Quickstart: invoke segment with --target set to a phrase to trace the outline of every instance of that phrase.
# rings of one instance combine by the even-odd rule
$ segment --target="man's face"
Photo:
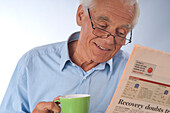
[[[94,7],[91,10],[90,8],[90,12],[92,19],[92,21],[94,25],[94,27],[98,27],[107,31],[114,35],[120,35],[126,36],[130,29],[124,26],[131,25],[134,17],[134,9],[132,6],[128,6],[119,2],[119,0],[98,0]],[[81,46],[81,51],[83,55],[89,57],[86,59],[89,59],[97,63],[105,62],[106,61],[112,58],[119,50],[122,46],[123,45],[114,44],[116,43],[113,37],[111,36],[110,36],[107,38],[102,38],[97,36],[92,33],[93,31],[90,21],[88,14],[87,16],[86,14],[82,21],[81,30],[79,40],[79,42]]]

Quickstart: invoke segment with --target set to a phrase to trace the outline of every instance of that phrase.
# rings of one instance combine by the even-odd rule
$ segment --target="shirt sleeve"
[[[18,63],[14,72],[11,79],[6,92],[0,107],[0,113],[27,113],[31,112],[29,111],[29,107],[27,91],[27,74],[26,69],[27,71],[25,64],[26,64],[26,60],[25,56],[23,56]]]

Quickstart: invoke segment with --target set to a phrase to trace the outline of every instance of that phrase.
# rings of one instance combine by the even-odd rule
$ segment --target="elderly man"
[[[73,94],[91,94],[90,109],[89,113],[104,113],[106,110],[114,94],[120,79],[125,66],[128,59],[128,55],[124,51],[120,50],[121,47],[131,42],[132,34],[132,30],[137,22],[139,14],[138,0],[80,0],[80,4],[77,11],[76,20],[78,25],[81,26],[81,31],[75,33],[70,36],[67,42],[62,42],[39,47],[33,49],[25,54],[19,61],[8,88],[0,108],[0,113],[26,113],[30,112],[35,113],[43,113],[54,112],[58,113],[61,111],[59,106],[53,102],[53,99],[60,95]],[[130,33],[130,37],[126,37],[128,33]]]

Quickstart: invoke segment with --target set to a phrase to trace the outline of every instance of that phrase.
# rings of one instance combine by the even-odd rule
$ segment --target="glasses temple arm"
[[[95,29],[93,23],[92,22],[92,18],[91,17],[89,7],[88,9],[88,13],[90,20],[91,24],[93,29]]]
[[[129,42],[130,44],[132,41],[132,30],[131,30]]]

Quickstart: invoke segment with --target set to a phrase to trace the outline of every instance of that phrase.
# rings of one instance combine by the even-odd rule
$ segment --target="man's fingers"
[[[41,102],[37,104],[37,105],[32,113],[49,113],[51,111],[58,113],[60,113],[61,109],[56,103],[52,102]]]
[[[45,102],[46,106],[46,110],[47,109],[54,112],[58,113],[62,110],[60,108],[56,103],[52,102]]]
[[[60,100],[59,97],[61,96],[57,96],[57,97],[53,99],[53,103],[55,100]],[[56,102],[56,104],[60,104],[60,102]]]
[[[58,100],[59,100],[59,97],[61,96],[57,96],[57,97],[53,99],[53,101]]]

